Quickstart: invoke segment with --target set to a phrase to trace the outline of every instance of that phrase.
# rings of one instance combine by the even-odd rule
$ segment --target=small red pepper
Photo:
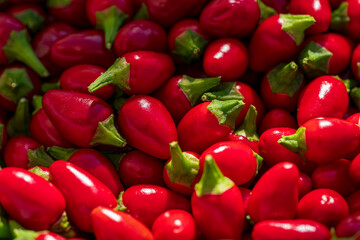
[[[360,233],[360,212],[359,212],[352,214],[345,218],[340,221],[336,227],[335,232],[336,230],[336,236],[340,238],[353,237],[353,239],[359,239]]]
[[[299,182],[298,180],[299,186],[299,199],[300,199],[306,194],[312,190],[312,186],[313,186],[311,178],[306,174],[301,172],[299,172]]]
[[[360,181],[360,154],[358,154],[351,162],[348,171],[348,173],[352,179],[359,183]]]
[[[349,207],[350,213],[354,213],[360,211],[360,190],[357,190],[348,197],[347,197],[346,201],[347,201]]]
[[[351,69],[353,74],[360,83],[360,43],[359,46],[358,44],[354,50],[353,49],[351,60]]]
[[[259,134],[263,133],[269,129],[274,128],[290,128],[297,129],[298,127],[297,121],[295,119],[290,113],[281,109],[279,109],[275,108],[267,112],[265,116],[263,118],[261,123],[259,127]]]
[[[8,167],[15,167],[19,168],[28,169],[29,165],[29,158],[28,154],[29,150],[31,150],[38,149],[41,145],[41,144],[29,137],[23,136],[17,136],[10,138],[5,147],[4,152],[4,157],[5,165]]]

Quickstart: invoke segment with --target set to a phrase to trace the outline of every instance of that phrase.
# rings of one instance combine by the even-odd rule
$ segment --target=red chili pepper
[[[48,0],[47,3],[47,7],[51,15],[55,17],[57,19],[70,25],[82,28],[85,28],[90,26],[90,24],[86,14],[86,6],[87,0]]]
[[[353,49],[351,60],[351,69],[353,74],[359,82],[360,80],[360,43],[359,46],[358,44],[354,50]]]
[[[98,144],[112,145],[120,147],[124,146],[126,142],[118,133],[114,125],[113,116],[113,112],[110,106],[105,102],[99,98],[87,94],[63,90],[54,90],[56,89],[45,92],[42,102],[44,110],[54,125],[69,142],[82,147],[89,147]]]
[[[66,211],[71,221],[81,230],[88,232],[92,231],[92,228],[90,216],[91,211],[96,207],[101,206],[114,208],[118,205],[115,197],[111,191],[102,182],[92,175],[74,164],[60,160],[59,160],[50,165],[50,181],[60,190],[64,196],[66,201]]]
[[[86,4],[86,8],[87,16],[91,23],[98,29],[102,29],[105,34],[105,45],[107,49],[111,49],[112,44],[119,29],[123,23],[126,19],[130,19],[132,14],[132,6],[130,0],[89,0]]]
[[[339,223],[336,227],[336,236],[340,238],[353,237],[352,239],[359,239],[360,233],[360,212],[358,212],[353,214],[352,214],[345,218],[341,221]]]
[[[351,194],[357,189],[358,185],[350,176],[350,166],[352,163],[348,160],[344,159],[340,159],[333,162],[321,165],[316,168],[311,177],[312,177],[313,189],[322,188],[326,188],[334,190],[340,194],[345,197]]]
[[[188,196],[192,194],[195,183],[195,180],[199,172],[199,154],[188,151],[183,153],[177,142],[175,141],[170,144],[170,151],[171,157],[165,164],[163,172],[163,178],[167,186],[172,190],[183,195]]]
[[[314,220],[325,225],[329,227],[334,226],[340,221],[349,215],[349,208],[344,198],[338,193],[330,189],[324,189],[317,189],[310,192],[305,195],[299,202],[297,208],[297,217],[307,219]]]
[[[304,70],[308,77],[312,78],[327,74],[333,75],[338,74],[345,70],[349,65],[354,44],[351,40],[344,36],[338,34],[332,33],[326,33],[310,37],[305,41],[304,46],[299,54],[299,63],[302,69]]]
[[[191,201],[192,213],[197,224],[207,239],[241,239],[242,229],[244,221],[244,208],[241,193],[233,181],[223,175],[211,155],[207,155],[206,157],[204,169],[201,179],[195,186],[195,190],[192,196]]]
[[[55,63],[54,63],[50,56],[50,51],[51,47],[57,40],[62,38],[70,34],[75,32],[74,28],[64,23],[58,22],[59,23],[54,23],[48,26],[43,29],[33,38],[32,43],[33,48],[36,55],[49,72],[51,76],[59,75],[64,69]]]
[[[11,8],[7,10],[8,13],[22,22],[32,33],[36,33],[43,28],[43,26],[46,16],[44,11],[40,6],[33,4],[23,4],[21,5],[15,5],[11,7]]]
[[[277,164],[268,170],[259,180],[254,187],[248,201],[248,212],[252,221],[256,223],[265,220],[274,220],[291,219],[295,217],[296,213],[296,209],[298,202],[298,186],[299,174],[298,169],[294,164],[287,162],[283,162]]]
[[[306,194],[312,190],[312,186],[313,186],[311,178],[306,174],[301,172],[299,172],[299,182],[298,180],[299,188],[299,199],[300,199]]]
[[[307,34],[318,34],[327,31],[330,26],[331,20],[331,8],[328,0],[309,0],[301,1],[291,0],[288,6],[288,12],[292,14],[306,14],[310,15],[314,17],[315,21],[314,25],[309,28],[304,32]]]
[[[216,77],[221,76],[222,81],[232,81],[237,79],[242,76],[247,68],[248,62],[248,55],[246,47],[241,42],[236,39],[227,38],[223,38],[213,42],[209,44],[204,54],[203,63],[204,70],[207,75],[212,77]]]
[[[175,24],[170,30],[168,38],[169,52],[172,53],[176,62],[190,64],[200,59],[201,58],[210,39],[208,35],[203,32],[198,21],[194,19],[185,19]]]
[[[260,222],[255,225],[252,234],[252,240],[278,239],[307,239],[328,240],[332,237],[327,227],[317,222],[312,220],[302,219],[297,219],[295,220],[269,220]]]
[[[101,88],[93,92],[89,92],[87,87],[99,77],[103,73],[106,71],[104,68],[94,65],[84,64],[82,65],[77,65],[69,68],[62,73],[59,80],[60,84],[60,88],[64,90],[70,90],[90,94],[105,100],[112,96],[115,91],[115,85],[108,85]]]
[[[141,184],[149,184],[161,186],[165,186],[165,184],[162,176],[163,168],[163,163],[158,159],[150,156],[140,151],[135,150],[125,154],[121,159],[118,168],[119,175],[122,182],[124,186],[128,187]]]
[[[297,107],[297,102],[301,92],[305,86],[305,82],[304,75],[300,71],[296,63],[295,62],[291,62],[287,64],[282,63],[277,66],[271,70],[267,72],[267,73],[262,80],[261,85],[261,96],[268,109],[279,108],[285,110],[289,112],[294,112]]]
[[[262,72],[282,62],[287,62],[295,56],[299,49],[304,38],[304,31],[308,28],[315,22],[314,18],[308,15],[277,14],[264,20],[258,27],[252,36],[249,47],[249,68],[258,72]]]
[[[180,239],[185,240],[194,240],[198,239],[197,236],[197,227],[195,222],[191,214],[185,211],[181,210],[170,210],[165,212],[158,217],[156,219],[152,227],[152,231],[156,240]]]
[[[199,159],[200,168],[198,176],[201,176],[204,170],[204,167],[206,156],[211,155],[224,176],[232,180],[236,185],[240,185],[245,183],[249,181],[253,176],[255,176],[258,169],[259,168],[258,163],[253,151],[249,146],[245,144],[240,142],[230,141],[224,142],[219,142],[213,145],[204,151],[201,155]]]
[[[115,239],[131,240],[135,239],[142,240],[153,240],[155,239],[153,235],[147,227],[142,223],[137,220],[127,213],[115,211],[109,208],[105,207],[96,207],[91,213],[92,226],[93,226],[96,239],[101,240],[117,240]]]
[[[19,168],[28,169],[29,165],[29,159],[28,154],[29,150],[33,150],[39,148],[41,145],[37,142],[31,138],[24,136],[17,136],[10,138],[5,147],[4,152],[4,157],[5,165],[8,167],[15,167]]]
[[[49,73],[36,56],[29,42],[29,37],[24,25],[18,20],[10,15],[0,13],[0,26],[1,24],[0,33],[0,64],[4,65],[15,60],[19,61],[24,63],[31,68],[38,74],[43,77],[48,77]]]
[[[214,100],[211,102],[202,103],[192,108],[182,119],[178,125],[177,130],[179,139],[179,143],[182,149],[188,151],[193,151],[197,153],[201,153],[206,149],[217,142],[226,140],[227,136],[235,129],[235,121],[240,111],[244,104],[242,101],[236,100],[228,100],[224,101]]]
[[[239,38],[243,38],[249,36],[255,28],[259,20],[260,16],[260,11],[256,1],[248,0],[243,1],[237,0],[216,0],[207,4],[200,14],[200,24],[203,30],[209,34],[215,37],[220,38],[230,37]]]
[[[360,25],[360,3],[356,0],[344,0],[335,11],[332,12],[331,27],[332,30],[340,31],[344,32],[352,38],[356,40],[360,40],[360,35],[358,30]]]
[[[263,118],[259,128],[259,133],[261,134],[268,130],[268,129],[275,128],[290,128],[297,129],[298,127],[297,122],[293,116],[288,112],[281,109],[279,109],[275,108],[267,112],[265,116]]]
[[[353,193],[346,199],[349,207],[350,213],[354,213],[360,211],[360,190],[358,190]]]
[[[360,154],[358,154],[351,162],[348,171],[349,176],[355,181],[359,183],[360,181]]]
[[[195,78],[185,75],[180,76],[175,76],[171,78],[156,92],[154,96],[162,102],[168,110],[171,115],[177,124],[187,112],[200,101],[202,94],[216,86],[220,83],[220,78]]]
[[[143,223],[148,227],[151,227],[156,218],[164,212],[168,210],[175,209],[179,209],[184,210],[190,212],[190,204],[188,200],[182,196],[162,187],[153,185],[137,185],[126,189],[122,197],[123,204],[126,208],[126,212],[137,219]]]
[[[103,74],[94,81],[88,88],[90,92],[92,92],[108,84],[112,83],[119,87],[128,95],[141,94],[149,94],[155,91],[173,75],[174,71],[174,63],[168,55],[149,51],[137,51],[125,54],[122,58],[118,58],[112,66]]]
[[[141,19],[137,19],[130,22],[119,29],[115,38],[114,43],[114,49],[118,56],[121,57],[126,53],[143,50],[143,51],[166,52],[167,48],[167,34],[163,28],[159,25],[151,21]]]
[[[105,48],[104,41],[104,36],[102,32],[95,30],[85,30],[80,32],[72,33],[58,40],[52,45],[50,50],[51,58],[56,64],[64,68],[69,68],[69,67],[81,64],[90,64],[97,65],[102,67],[107,68],[113,64],[116,58],[114,53]]]
[[[170,115],[162,103],[158,100],[149,96],[141,95],[137,95],[127,100],[120,109],[118,119],[120,132],[127,140],[130,145],[156,158],[165,159],[170,157],[169,143],[177,140],[177,136],[175,124]]]
[[[12,167],[2,168],[0,172],[0,182],[2,182],[0,189],[0,202],[2,206],[9,215],[12,218],[26,228],[37,231],[49,229],[50,226],[58,220],[65,209],[65,200],[61,193],[54,185],[42,178],[26,170]]]
[[[360,130],[359,126],[341,119],[333,118],[315,118],[306,122],[297,130],[295,134],[288,136],[283,136],[278,142],[283,146],[296,153],[305,160],[317,163],[327,163],[332,162],[344,157],[348,154],[353,152],[360,147]]]
[[[21,98],[31,99],[35,94],[40,94],[41,82],[39,77],[30,69],[22,65],[11,65],[0,71],[0,107],[6,110],[11,111],[15,111],[17,104]]]

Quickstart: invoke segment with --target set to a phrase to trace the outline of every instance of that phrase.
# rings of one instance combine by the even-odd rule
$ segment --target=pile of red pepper
[[[35,240],[93,239],[104,240],[198,240],[207,239],[300,240],[360,239],[360,0],[0,0],[0,239]]]

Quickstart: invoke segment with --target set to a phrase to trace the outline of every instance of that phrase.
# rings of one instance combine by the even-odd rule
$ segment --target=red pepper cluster
[[[53,240],[80,239],[115,240],[251,240],[303,240],[360,239],[360,0],[0,0],[0,239]]]

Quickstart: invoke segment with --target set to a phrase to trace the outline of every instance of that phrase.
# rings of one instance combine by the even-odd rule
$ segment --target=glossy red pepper
[[[355,239],[359,239],[360,219],[360,212],[359,212],[352,214],[340,221],[336,227],[336,236],[340,238],[351,237],[352,237]]]
[[[115,38],[114,43],[114,49],[116,53],[119,57],[123,56],[126,53],[143,50],[143,51],[166,52],[167,48],[167,34],[163,28],[159,25],[153,22],[148,20],[138,19],[130,22],[119,29]]]
[[[201,59],[201,58],[210,39],[210,37],[201,29],[198,21],[194,19],[186,19],[177,23],[171,28],[169,33],[168,40],[169,52],[172,53],[175,60],[180,63],[184,63],[189,64]]]
[[[69,218],[78,228],[89,233],[93,230],[91,223],[90,214],[95,207],[102,206],[111,208],[115,208],[117,205],[117,200],[111,191],[99,180],[89,173],[74,164],[60,160],[53,163],[50,167],[50,180],[62,193],[66,201],[66,211]]]
[[[243,38],[249,36],[255,28],[259,20],[260,16],[260,11],[256,1],[250,0],[240,1],[242,0],[216,0],[207,4],[203,10],[200,15],[200,24],[203,30],[209,34],[219,38],[231,37],[238,38]]]
[[[360,35],[358,30],[360,26],[360,3],[356,0],[344,0],[335,11],[332,12],[331,29],[334,30],[344,32],[348,35],[353,39],[358,40],[360,39]]]
[[[97,65],[102,67],[107,68],[113,64],[116,58],[114,53],[105,48],[104,41],[104,36],[102,32],[95,30],[84,30],[76,33],[72,33],[58,40],[51,46],[50,55],[53,62],[60,66],[64,68],[69,68],[69,67],[81,64],[90,64]]]
[[[306,174],[301,172],[299,172],[299,179],[298,183],[299,191],[299,199],[300,199],[306,194],[312,190],[312,181],[310,177]]]
[[[114,125],[113,112],[110,106],[101,99],[91,95],[70,91],[54,89],[46,92],[43,97],[42,101],[44,110],[53,124],[69,142],[82,147],[89,147],[98,144],[112,145],[120,147],[124,146],[126,142],[118,133]]]
[[[21,98],[31,99],[35,94],[40,94],[41,82],[39,77],[30,69],[22,65],[11,65],[0,71],[0,108],[10,111],[15,111],[17,104]]]
[[[5,145],[4,153],[4,157],[5,165],[8,167],[15,167],[19,168],[28,169],[29,165],[29,161],[28,152],[29,150],[33,150],[38,148],[42,145],[36,141],[29,137],[23,136],[16,136],[14,137],[9,139],[6,146]]]
[[[11,8],[7,10],[8,13],[19,20],[33,33],[35,33],[42,29],[43,27],[46,16],[44,11],[40,6],[33,4],[22,4],[20,5],[15,5],[11,7]]]
[[[267,73],[262,80],[261,85],[261,96],[268,109],[279,108],[285,110],[289,112],[294,112],[297,107],[297,102],[301,92],[305,86],[305,82],[304,75],[300,71],[297,64],[295,62],[291,62],[287,64],[282,63],[277,66],[271,70],[267,72]]]
[[[227,38],[223,38],[213,42],[209,44],[205,51],[203,61],[203,67],[205,72],[208,76],[215,77],[221,76],[221,81],[231,81],[235,80],[239,78],[244,74],[248,64],[248,53],[246,47],[241,42],[236,39]]]
[[[119,111],[118,120],[120,132],[127,140],[130,145],[156,158],[165,159],[170,157],[169,143],[177,140],[177,136],[175,124],[170,115],[162,103],[158,100],[149,96],[141,95],[137,95],[127,100],[122,106]]]
[[[325,74],[334,75],[339,74],[346,69],[350,62],[352,52],[354,45],[352,41],[346,37],[338,34],[332,33],[325,33],[310,37],[305,41],[304,46],[299,54],[299,63],[301,67],[307,75],[311,78],[317,77]]]
[[[141,184],[149,184],[161,186],[165,186],[165,184],[162,176],[163,168],[163,163],[158,159],[150,156],[140,151],[135,150],[125,154],[121,159],[118,168],[118,172],[121,180],[124,186],[128,187]]]
[[[36,55],[49,72],[51,76],[59,75],[62,71],[64,69],[55,63],[54,63],[50,56],[50,51],[51,47],[57,40],[62,38],[70,34],[75,32],[75,29],[71,26],[64,23],[58,22],[59,23],[54,23],[48,26],[43,29],[33,38],[32,43],[33,48]]]
[[[192,213],[197,224],[207,239],[240,239],[241,237],[245,213],[241,193],[233,181],[223,175],[210,154],[206,156],[204,171],[200,181],[195,186],[195,190],[192,196],[191,201]]]
[[[250,41],[249,50],[249,68],[258,72],[262,72],[282,62],[288,62],[295,56],[299,49],[304,37],[304,31],[312,25],[315,21],[313,17],[306,15],[277,14],[268,18],[261,23],[255,31]]]
[[[29,37],[26,29],[24,25],[18,20],[10,15],[0,13],[0,25],[2,26],[0,30],[0,64],[4,65],[15,60],[19,61],[24,63],[31,68],[38,74],[43,77],[47,77],[49,74],[46,69],[36,56],[29,42]]]
[[[170,145],[170,151],[171,157],[165,164],[163,171],[163,178],[167,186],[172,190],[183,195],[188,196],[192,194],[195,184],[195,180],[199,173],[199,159],[200,155],[196,153],[188,151],[183,153],[177,142],[171,142]]]
[[[86,4],[86,8],[87,16],[91,23],[98,29],[103,29],[105,36],[105,45],[107,49],[111,49],[112,44],[119,29],[125,20],[132,18],[132,7],[131,0],[88,0]]]
[[[86,14],[86,4],[87,0],[51,0],[47,1],[47,6],[50,13],[53,16],[57,19],[70,25],[82,28],[85,28],[90,26],[90,24]]]
[[[234,100],[221,101],[217,100],[213,100],[210,104],[210,102],[202,103],[194,107],[185,115],[177,126],[177,130],[179,139],[179,143],[182,149],[186,151],[193,151],[197,153],[201,153],[206,149],[217,142],[226,140],[227,136],[235,129],[235,121],[240,111],[244,104],[242,101]]]
[[[53,223],[58,220],[65,209],[65,201],[60,191],[52,184],[46,180],[26,170],[12,167],[2,168],[0,172],[0,182],[2,183],[0,187],[0,202],[2,206],[12,219],[16,221],[26,228],[37,231],[49,229]]]
[[[91,213],[91,219],[94,230],[95,235],[97,240],[117,240],[115,239],[131,240],[135,239],[142,240],[155,240],[154,236],[148,228],[142,223],[137,220],[127,213],[115,211],[109,208],[105,207],[96,207]]]
[[[332,162],[344,157],[348,154],[353,152],[360,147],[360,130],[359,126],[341,119],[335,118],[314,118],[305,123],[292,135],[283,137],[277,142],[279,143],[292,151],[298,154],[305,160],[317,163],[327,163]]]
[[[187,112],[200,101],[201,95],[212,88],[216,86],[220,83],[220,78],[195,78],[185,75],[180,76],[175,76],[171,78],[156,92],[154,96],[162,102],[168,110],[171,115],[177,124]]]
[[[261,134],[268,130],[272,128],[290,128],[297,129],[298,127],[297,122],[293,116],[288,112],[281,109],[276,108],[267,112],[265,116],[263,118],[261,123],[259,127],[259,134]]]
[[[288,7],[288,12],[292,14],[306,14],[310,15],[315,18],[315,23],[309,28],[304,32],[307,34],[318,34],[327,31],[330,26],[331,20],[331,8],[328,0],[308,0],[302,1],[290,0]]]
[[[334,226],[340,221],[349,215],[349,208],[344,198],[338,193],[330,189],[316,189],[306,194],[299,202],[297,209],[297,217],[302,218],[314,220],[325,225],[329,227]]]
[[[60,88],[66,90],[70,90],[90,94],[105,100],[112,96],[115,91],[115,85],[108,85],[101,88],[95,91],[90,93],[88,90],[88,86],[97,79],[100,75],[106,71],[104,68],[94,65],[86,64],[81,65],[77,65],[69,68],[62,73],[59,79],[60,84]]]
[[[256,158],[252,149],[244,143],[232,141],[228,141],[224,142],[219,142],[213,145],[204,151],[201,155],[199,159],[200,160],[199,165],[200,163],[199,177],[201,176],[204,170],[205,159],[207,155],[211,155],[215,159],[216,164],[224,175],[233,181],[236,185],[240,185],[245,183],[249,181],[255,175],[258,168],[258,164]]]
[[[350,165],[353,163],[348,160],[344,159],[340,159],[333,162],[321,165],[316,168],[311,177],[314,189],[321,188],[326,188],[334,190],[340,194],[345,197],[349,195],[355,191],[358,187],[357,182],[353,180],[350,176]]]
[[[92,83],[89,87],[90,92],[94,91],[108,84],[113,83],[123,90],[127,95],[142,94],[149,94],[155,91],[173,75],[174,71],[174,64],[170,57],[166,54],[149,51],[138,51],[125,54],[122,58],[118,58],[114,64],[103,74]]]
[[[312,220],[302,219],[298,219],[294,220],[269,220],[260,222],[255,225],[252,234],[252,240],[279,239],[299,239],[306,240],[304,239],[330,240],[331,236],[330,232],[326,226],[317,222]]]
[[[170,210],[165,212],[158,217],[156,219],[152,227],[152,231],[156,240],[178,239],[187,240],[197,240],[197,227],[195,222],[191,214],[185,211],[181,210]]]
[[[355,181],[359,183],[360,181],[360,154],[358,154],[351,162],[348,171],[349,176]]]
[[[137,219],[143,223],[148,227],[151,227],[156,218],[164,212],[168,210],[175,209],[179,209],[184,210],[190,212],[190,204],[188,200],[182,196],[162,187],[153,185],[137,185],[126,189],[122,197],[123,204],[126,208],[126,212]]]

